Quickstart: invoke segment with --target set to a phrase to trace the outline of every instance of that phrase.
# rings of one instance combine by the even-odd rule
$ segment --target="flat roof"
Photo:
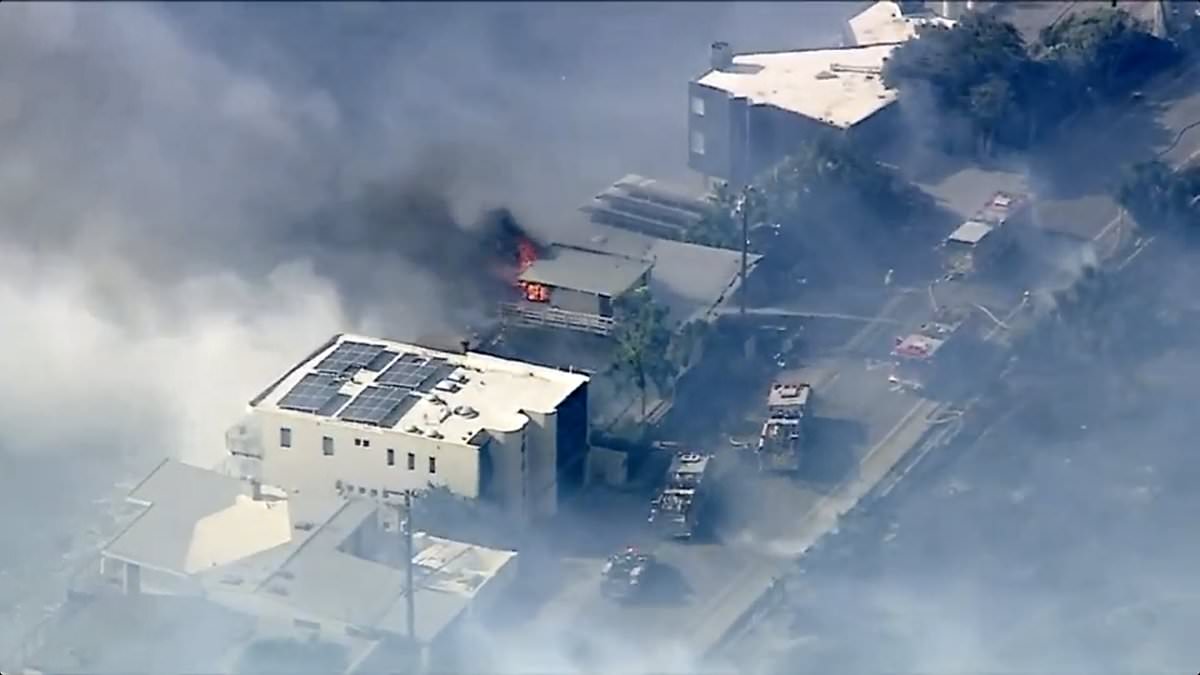
[[[993,226],[987,223],[976,220],[969,220],[961,225],[949,235],[948,241],[971,245],[975,245],[984,239],[987,235],[993,231]]]
[[[652,266],[648,261],[560,245],[551,245],[544,256],[539,258],[518,276],[519,281],[538,283],[554,287],[572,289],[612,297],[616,297],[636,287]]]
[[[477,435],[486,430],[517,431],[529,421],[525,412],[551,413],[572,393],[589,380],[586,375],[475,352],[455,353],[362,335],[340,334],[311,355],[250,403],[250,409],[278,414],[323,418],[328,422],[366,428],[391,429],[462,445],[478,443]]]
[[[734,97],[745,98],[755,105],[769,105],[814,119],[840,129],[847,129],[867,119],[896,100],[897,92],[884,86],[879,73],[886,58],[897,45],[889,44],[858,47],[738,55],[733,58],[734,67],[726,71],[712,70],[698,80],[698,84],[725,92]]]
[[[253,500],[249,484],[237,478],[168,459],[154,469],[128,496],[128,500],[144,507],[143,511],[102,550],[104,556],[134,562],[153,570],[184,576],[218,568],[277,547],[300,544],[307,535],[294,527],[298,522],[320,521],[332,514],[337,505],[331,500],[305,495],[289,499]]]
[[[224,505],[244,499],[247,484],[238,478],[168,460],[159,466],[129,497],[138,503],[153,498],[146,512],[103,553],[152,569],[168,571],[192,578],[204,587],[211,601],[244,613],[334,621],[401,634],[407,633],[405,573],[401,565],[390,565],[354,555],[347,543],[363,526],[373,527],[380,507],[372,501],[306,497],[293,494],[266,502],[270,508],[290,514],[285,541],[280,541],[278,529],[248,526],[245,519],[211,518]],[[418,638],[431,640],[467,606],[478,590],[516,557],[515,551],[495,550],[415,532],[414,552]],[[226,556],[220,563],[185,567],[183,551],[220,553]],[[320,504],[320,508],[304,508],[305,502]]]
[[[657,237],[601,223],[583,219],[574,226],[555,233],[555,241],[565,245],[646,260],[653,264],[649,285],[652,295],[668,308],[671,322],[683,322],[702,318],[729,298],[739,282],[741,259],[741,252]],[[752,269],[761,259],[762,255],[750,254],[747,262]]]
[[[940,26],[949,28],[955,25],[954,21],[937,15],[930,11],[913,14],[903,14],[898,3],[890,0],[884,0],[871,5],[848,21],[850,31],[857,45],[888,44],[899,44],[917,36],[918,29],[925,26]]]

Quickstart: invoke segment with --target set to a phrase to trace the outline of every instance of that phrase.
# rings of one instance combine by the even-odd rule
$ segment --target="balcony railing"
[[[550,306],[538,307],[520,303],[502,303],[501,308],[502,317],[507,321],[527,326],[557,328],[580,331],[603,336],[610,336],[616,326],[613,318],[588,313],[565,310]]]

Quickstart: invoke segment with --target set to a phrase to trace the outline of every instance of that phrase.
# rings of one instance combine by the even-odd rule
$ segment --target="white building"
[[[110,600],[116,594],[137,603],[139,597],[193,598],[251,621],[242,633],[211,649],[223,651],[222,659],[233,660],[256,641],[283,638],[342,644],[351,659],[346,672],[374,672],[371,661],[430,649],[444,656],[453,650],[458,626],[497,607],[516,574],[517,553],[482,547],[414,532],[412,545],[413,625],[408,624],[407,551],[400,524],[401,513],[366,499],[307,494],[279,495],[239,479],[173,461],[164,461],[128,497],[144,510],[101,552],[100,577],[85,591],[90,600]],[[142,648],[126,644],[112,647],[135,654]]]
[[[922,28],[930,26],[952,27],[956,22],[947,17],[957,14],[952,7],[942,7],[954,3],[919,3],[883,0],[873,4],[855,16],[848,20],[847,42],[851,45],[860,46],[886,44],[899,44],[915,37]],[[941,11],[942,15],[935,14],[934,11]],[[937,8],[930,7],[931,4],[937,4]]]
[[[515,516],[532,520],[555,514],[559,497],[582,484],[588,445],[588,376],[472,352],[452,353],[363,336],[337,335],[251,401],[247,418],[228,432],[227,442],[242,474],[296,493],[351,494],[392,502],[406,491],[441,485],[461,497],[493,501]]]

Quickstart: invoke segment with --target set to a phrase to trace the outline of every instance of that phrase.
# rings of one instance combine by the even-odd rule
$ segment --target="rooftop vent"
[[[836,73],[831,72],[827,70],[823,70],[816,74],[815,77],[818,80],[824,80],[835,79],[838,77]]]
[[[405,430],[406,432],[421,435],[423,434],[422,430],[416,425],[409,425]]]
[[[440,382],[433,387],[437,391],[448,393],[453,393],[458,392],[461,388],[458,384],[448,379]]]
[[[733,52],[729,43],[724,41],[712,42],[711,49],[711,66],[713,70],[723,71],[732,69],[733,63]]]
[[[436,430],[429,431],[428,437],[434,439],[443,439],[444,435],[440,432]]]
[[[450,381],[456,383],[460,385],[464,385],[469,382],[469,379],[465,373],[460,372],[456,372],[451,374],[446,378]]]
[[[468,419],[478,418],[479,412],[472,407],[463,405],[464,406],[458,406],[453,409],[453,413]]]

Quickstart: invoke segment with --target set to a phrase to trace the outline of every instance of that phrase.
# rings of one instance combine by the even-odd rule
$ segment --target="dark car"
[[[655,562],[652,555],[639,552],[635,547],[630,547],[623,551],[609,556],[602,569],[602,589],[605,596],[621,600],[629,600],[635,598],[646,585]]]

